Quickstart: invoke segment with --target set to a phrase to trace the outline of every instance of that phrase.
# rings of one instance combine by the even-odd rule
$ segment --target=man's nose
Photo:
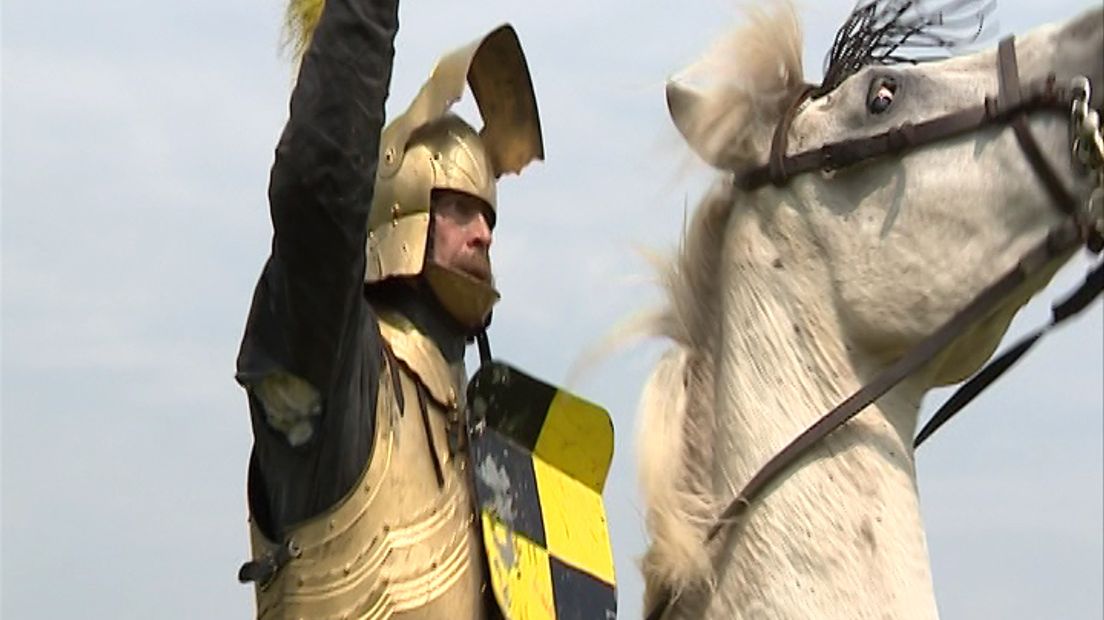
[[[469,243],[470,245],[489,249],[493,240],[491,229],[484,215],[480,215],[472,220],[469,230],[470,234]]]

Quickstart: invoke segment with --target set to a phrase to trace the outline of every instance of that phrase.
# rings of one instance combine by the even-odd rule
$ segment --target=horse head
[[[666,88],[672,120],[695,153],[723,174],[696,212],[665,279],[669,305],[653,329],[676,345],[658,364],[641,398],[641,474],[652,544],[643,562],[649,605],[657,614],[673,599],[677,617],[742,617],[759,613],[788,617],[857,616],[874,608],[894,617],[932,618],[936,613],[915,481],[912,440],[924,391],[972,375],[991,356],[1015,313],[1076,251],[1076,244],[1060,245],[998,297],[987,294],[1057,233],[1072,228],[1091,247],[1100,215],[1088,213],[1104,174],[1073,155],[1071,128],[1085,128],[1070,112],[1072,104],[1100,109],[1104,92],[1104,11],[1096,8],[1065,24],[1040,27],[1000,47],[921,62],[903,62],[898,50],[911,39],[950,48],[961,41],[947,31],[973,22],[953,12],[976,10],[979,23],[991,6],[978,0],[948,0],[928,15],[919,0],[864,0],[837,37],[823,84],[808,85],[801,70],[801,30],[789,4],[774,12],[750,10],[749,21]],[[926,339],[989,297],[994,300],[944,344],[842,427],[776,469],[753,499],[743,494],[786,445],[840,402],[932,341]],[[1093,85],[1090,102],[1071,85],[1080,76]]]
[[[883,361],[895,359],[950,318],[977,293],[1011,267],[1063,217],[1007,123],[993,123],[917,146],[884,153],[835,169],[812,170],[750,192],[742,201],[773,220],[790,215],[799,219],[832,281],[834,302],[851,344]],[[691,69],[690,77],[706,75],[711,83],[707,89],[693,89],[672,80],[666,93],[673,121],[695,152],[716,168],[734,173],[736,179],[760,165],[765,169],[779,125],[786,125],[786,154],[793,155],[831,145],[862,140],[976,107],[1001,92],[996,49],[914,64],[867,64],[827,87],[814,88],[795,110],[789,108],[807,87],[802,78],[796,21],[791,10],[772,14],[752,13],[753,25],[706,57],[714,59]],[[1041,84],[1049,74],[1060,88],[1082,75],[1094,86],[1090,106],[1099,110],[1104,99],[1104,11],[1095,8],[1066,23],[1038,27],[1015,41],[1019,85]],[[932,385],[960,382],[989,358],[1017,310],[1048,281],[1069,254],[1013,293],[997,312],[971,330],[929,367]],[[1100,181],[1080,170],[1071,157],[1069,114],[1046,110],[1029,114],[1029,126],[1047,160],[1083,206]]]

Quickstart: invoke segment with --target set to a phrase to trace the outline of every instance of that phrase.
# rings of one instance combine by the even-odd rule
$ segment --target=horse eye
[[[887,78],[879,78],[872,84],[867,103],[868,110],[873,114],[880,114],[886,112],[891,106],[894,100],[897,87],[896,82]]]

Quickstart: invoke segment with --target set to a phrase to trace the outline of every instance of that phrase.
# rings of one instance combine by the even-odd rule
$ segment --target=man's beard
[[[453,268],[481,281],[493,286],[494,280],[489,255],[485,253],[478,253],[475,252],[466,254],[459,254],[455,257]]]

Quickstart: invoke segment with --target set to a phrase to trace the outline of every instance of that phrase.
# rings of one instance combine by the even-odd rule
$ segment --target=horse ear
[[[739,140],[739,134],[744,124],[746,107],[734,101],[728,102],[715,101],[702,91],[682,85],[672,80],[666,85],[666,98],[669,112],[676,127],[694,152],[713,167],[723,170],[731,170],[738,159],[736,144]]]
[[[703,143],[698,128],[701,124],[700,119],[703,97],[701,93],[681,85],[674,81],[668,81],[666,87],[666,96],[667,106],[673,122],[680,133],[694,151],[703,159],[712,165],[717,166],[717,162],[713,161]]]

